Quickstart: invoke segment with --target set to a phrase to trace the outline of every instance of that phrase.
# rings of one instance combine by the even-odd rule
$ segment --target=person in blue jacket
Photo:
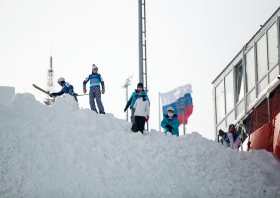
[[[137,89],[132,94],[128,101],[124,110],[125,113],[129,106],[131,110],[131,123],[133,124],[131,129],[132,131],[136,131],[135,117],[134,115],[135,111],[134,104],[136,100],[137,99],[141,98],[142,95],[144,95],[146,99],[149,103],[150,105],[150,102],[148,96],[144,90],[143,89],[143,83],[138,83],[137,85]]]
[[[87,92],[86,87],[87,82],[90,81],[90,85],[89,100],[90,106],[92,111],[94,111],[97,113],[98,113],[95,105],[95,98],[96,100],[99,111],[100,114],[105,114],[105,112],[103,104],[101,100],[101,96],[100,85],[101,83],[102,89],[102,94],[106,93],[105,92],[105,85],[103,80],[100,74],[98,74],[98,68],[94,63],[92,66],[92,74],[89,75],[83,82],[83,92],[85,93]]]
[[[161,123],[161,127],[165,129],[165,132],[167,136],[167,133],[172,133],[170,134],[179,136],[179,128],[180,122],[178,118],[177,114],[174,114],[174,109],[172,107],[168,107],[167,109],[168,113],[169,114],[165,115]]]
[[[64,81],[66,80],[62,77],[58,79],[58,83],[61,87],[62,85],[62,88],[60,92],[52,93],[50,95],[51,97],[55,96],[59,96],[65,93],[66,94],[72,95],[77,102],[78,102],[77,96],[78,95],[74,93],[74,87],[69,83]]]
[[[226,148],[230,147],[232,149],[238,149],[238,148],[241,143],[241,139],[240,139],[238,134],[232,132],[226,133],[221,130],[219,130],[219,136],[222,138],[223,142],[223,146]]]

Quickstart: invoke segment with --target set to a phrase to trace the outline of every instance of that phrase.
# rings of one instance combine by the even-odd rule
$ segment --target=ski
[[[34,87],[39,90],[45,93],[50,96],[50,93],[46,91],[43,89],[42,89],[36,85],[34,83],[33,85]],[[55,98],[55,96],[52,97]]]

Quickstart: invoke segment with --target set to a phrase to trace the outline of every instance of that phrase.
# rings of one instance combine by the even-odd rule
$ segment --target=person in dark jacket
[[[174,114],[174,109],[172,107],[168,107],[167,109],[168,113],[169,114],[165,115],[161,123],[161,128],[162,126],[165,130],[166,136],[167,134],[168,133],[172,133],[170,134],[179,136],[179,128],[180,122],[178,118],[177,114]]]
[[[137,99],[141,98],[141,95],[145,95],[146,100],[150,103],[148,96],[143,89],[143,83],[138,83],[137,85],[137,89],[132,94],[127,103],[125,109],[124,107],[124,111],[125,113],[129,106],[131,110],[131,123],[133,124],[131,129],[132,131],[136,131],[137,129],[135,122],[135,117],[134,115],[135,111],[134,104],[136,100]]]
[[[72,95],[77,102],[78,102],[77,96],[78,95],[74,93],[74,87],[69,83],[64,81],[66,80],[62,77],[58,79],[58,83],[61,87],[62,85],[62,88],[60,92],[52,93],[50,95],[51,97],[55,96],[59,96],[65,94],[63,93],[67,94]]]
[[[235,125],[234,124],[230,124],[229,127],[229,133],[236,133]]]

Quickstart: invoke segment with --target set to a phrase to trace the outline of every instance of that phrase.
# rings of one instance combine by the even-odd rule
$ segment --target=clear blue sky
[[[34,94],[37,100],[43,101],[44,95],[32,87],[33,83],[45,89],[50,55],[50,46],[52,42],[53,65],[55,72],[55,80],[62,76],[75,87],[75,92],[82,93],[82,82],[91,72],[91,66],[94,62],[99,68],[99,72],[104,78],[106,89],[106,94],[101,96],[107,113],[113,113],[117,118],[126,119],[123,111],[125,104],[125,89],[121,88],[129,74],[135,76],[129,90],[130,95],[138,82],[138,1],[126,0],[115,1],[111,0],[66,1],[14,0],[0,0],[0,86],[14,86],[17,93],[28,92]],[[257,32],[260,27],[274,12],[280,5],[279,0],[265,0],[228,1],[218,0],[210,1],[168,0],[147,0],[147,37],[148,77],[149,97],[151,101],[151,107],[150,128],[158,129],[158,92],[167,92],[175,88],[190,83],[193,87],[193,99],[194,111],[190,118],[187,127],[187,132],[197,131],[207,138],[214,139],[214,130],[212,85],[211,83],[215,78],[226,66],[249,39]],[[88,97],[79,97],[80,107],[89,108]],[[60,90],[59,84],[55,90]]]

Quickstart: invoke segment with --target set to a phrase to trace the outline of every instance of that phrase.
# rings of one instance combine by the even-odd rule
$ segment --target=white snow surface
[[[243,152],[224,148],[220,144],[202,137],[199,133],[195,132],[184,136],[167,136],[163,133],[153,130],[143,134],[130,132],[131,124],[123,120],[117,119],[111,114],[99,115],[88,109],[80,109],[77,102],[70,96],[56,98],[56,103],[50,107],[38,102],[32,94],[25,93],[15,95],[10,106],[0,104],[0,197],[40,197],[44,198],[55,197],[85,197],[204,197],[259,197],[280,198],[280,167],[279,158],[266,151]]]

